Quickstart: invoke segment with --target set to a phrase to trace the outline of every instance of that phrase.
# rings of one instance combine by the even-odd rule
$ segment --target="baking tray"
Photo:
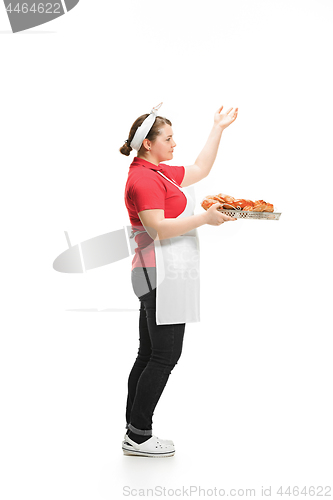
[[[280,216],[281,216],[281,212],[265,212],[245,211],[237,209],[234,210],[230,209],[216,209],[220,212],[232,217],[239,219],[244,219],[275,220],[279,220]]]

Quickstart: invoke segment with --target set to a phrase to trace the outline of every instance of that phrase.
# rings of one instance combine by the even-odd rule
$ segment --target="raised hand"
[[[225,113],[221,113],[223,106],[221,106],[216,112],[214,116],[214,125],[218,126],[219,127],[223,130],[229,126],[232,122],[236,120],[238,113],[238,108],[231,108],[227,111]]]

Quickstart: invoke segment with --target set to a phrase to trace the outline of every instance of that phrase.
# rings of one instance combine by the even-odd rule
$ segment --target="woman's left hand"
[[[229,126],[232,122],[236,120],[238,113],[238,108],[237,108],[233,111],[232,112],[233,108],[230,108],[227,112],[223,113],[221,113],[223,106],[221,106],[217,111],[214,116],[214,125],[219,127],[223,130]]]

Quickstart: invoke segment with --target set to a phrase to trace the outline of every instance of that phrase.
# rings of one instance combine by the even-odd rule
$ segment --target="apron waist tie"
[[[131,232],[130,238],[133,238],[138,234],[147,232],[145,230],[141,231],[135,230],[137,231],[133,231],[133,228]]]

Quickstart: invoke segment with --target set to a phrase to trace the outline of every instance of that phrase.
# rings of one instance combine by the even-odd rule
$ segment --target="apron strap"
[[[182,188],[172,179],[171,179],[163,174],[162,172],[158,171],[156,171],[157,173],[161,175],[167,180],[173,184],[180,190],[182,191]]]

